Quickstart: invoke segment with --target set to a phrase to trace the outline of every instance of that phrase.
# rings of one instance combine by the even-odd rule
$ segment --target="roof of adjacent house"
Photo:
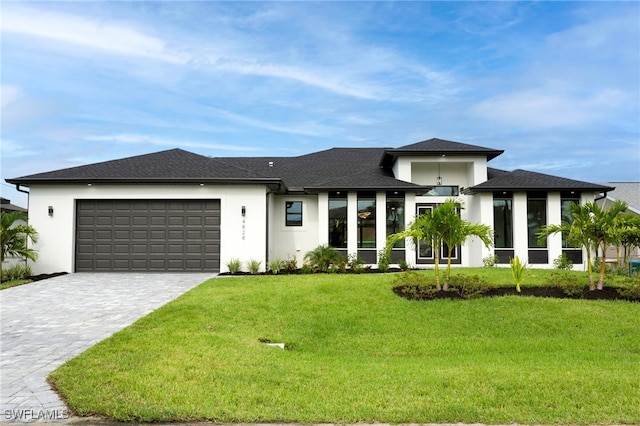
[[[9,200],[3,197],[0,197],[0,211],[11,213],[12,212],[21,212],[26,213],[27,209],[24,208],[13,204],[11,204],[11,200]]]
[[[346,190],[371,191],[378,190],[416,192],[427,191],[433,187],[399,180],[394,177],[391,167],[398,156],[426,156],[459,155],[481,156],[489,160],[499,155],[504,151],[438,139],[431,139],[398,148],[334,148],[295,157],[207,157],[179,149],[175,149],[42,173],[6,180],[10,183],[27,186],[35,184],[96,183],[125,184],[216,183],[232,184],[259,183],[268,185],[271,190],[283,192],[309,192]],[[609,191],[611,187],[519,170],[509,172],[496,169],[488,169],[488,181],[466,190],[470,193],[499,190],[578,190]]]
[[[482,192],[507,191],[584,191],[605,192],[613,190],[613,187],[581,181],[540,173],[518,169],[511,172],[489,168],[488,175],[488,180],[475,186],[468,188],[465,192],[470,194]]]
[[[615,201],[617,200],[625,202],[628,204],[628,210],[636,214],[640,215],[640,182],[608,182],[607,185],[615,186],[615,189],[607,194],[607,200]]]

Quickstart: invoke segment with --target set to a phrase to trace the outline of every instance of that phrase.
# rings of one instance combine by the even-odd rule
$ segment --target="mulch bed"
[[[538,297],[572,299],[603,300],[622,300],[640,302],[640,297],[634,296],[624,296],[619,293],[617,288],[605,286],[602,290],[596,290],[590,291],[586,288],[576,294],[567,294],[562,288],[553,286],[535,287],[522,287],[519,294],[515,288],[510,287],[492,288],[486,290],[469,296],[463,294],[455,288],[448,291],[433,291],[432,288],[413,285],[399,285],[393,288],[393,292],[399,296],[411,300],[459,299],[464,299],[484,297],[497,297],[510,295],[514,296],[531,297]]]

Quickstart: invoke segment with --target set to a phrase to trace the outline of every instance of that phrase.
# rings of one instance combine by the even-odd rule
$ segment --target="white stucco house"
[[[212,158],[177,149],[43,173],[6,180],[20,189],[29,188],[29,221],[39,231],[39,261],[33,265],[34,272],[129,271],[202,271],[225,272],[228,260],[260,260],[263,270],[270,260],[296,258],[300,266],[307,251],[326,243],[346,254],[357,254],[369,264],[376,265],[378,252],[384,248],[387,235],[402,230],[419,214],[453,196],[464,203],[463,217],[472,222],[489,224],[495,231],[495,248],[488,249],[473,238],[453,252],[453,263],[465,266],[482,266],[483,258],[494,254],[505,264],[516,255],[539,267],[552,267],[554,259],[564,252],[578,265],[585,257],[580,249],[565,246],[561,235],[552,236],[543,247],[537,244],[535,234],[543,224],[560,223],[567,203],[592,201],[615,188],[522,170],[506,171],[489,168],[488,163],[504,151],[438,139],[432,139],[397,148],[335,148],[296,157],[258,157]],[[430,244],[402,242],[394,248],[393,259],[419,267],[434,263]]]

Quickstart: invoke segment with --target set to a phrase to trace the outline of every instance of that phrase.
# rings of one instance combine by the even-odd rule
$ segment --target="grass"
[[[19,280],[12,280],[4,281],[0,283],[0,290],[3,290],[9,288],[14,287],[32,282],[31,280],[27,279],[21,279]]]
[[[455,301],[410,302],[391,293],[393,274],[357,275],[286,275],[221,278],[210,280],[63,365],[49,377],[78,415],[98,415],[121,421],[179,421],[341,423],[370,422],[399,423],[424,423],[619,424],[640,422],[640,309],[638,303],[510,297]],[[286,343],[287,350],[265,346],[260,339]]]

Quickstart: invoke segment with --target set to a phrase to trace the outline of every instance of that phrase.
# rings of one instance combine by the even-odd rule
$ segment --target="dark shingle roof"
[[[108,182],[133,183],[165,183],[169,181],[194,182],[229,181],[237,180],[248,181],[257,180],[261,181],[265,178],[249,170],[237,168],[232,165],[203,156],[179,149],[173,149],[155,153],[130,157],[126,158],[31,175],[13,179],[8,179],[7,182],[18,184],[49,183]]]
[[[505,151],[499,150],[435,138],[393,149],[386,149],[383,157],[380,162],[381,165],[387,166],[393,163],[397,157],[401,155],[405,156],[446,155],[477,155],[484,156],[489,160],[493,159]]]
[[[571,190],[605,192],[613,190],[612,187],[581,181],[529,171],[518,169],[512,172],[506,172],[496,169],[490,169],[489,174],[489,180],[473,187],[467,189],[465,192],[470,194],[482,192],[505,191],[541,191],[545,190],[560,191],[569,191]]]
[[[243,157],[227,158],[218,158],[219,160],[240,168],[245,168],[266,176],[277,176],[283,179],[285,186],[291,191],[345,190],[349,189],[356,190],[376,189],[383,190],[424,191],[426,187],[395,179],[390,170],[379,167],[378,161],[386,148],[333,148],[331,149],[296,157],[272,157],[250,158]]]

